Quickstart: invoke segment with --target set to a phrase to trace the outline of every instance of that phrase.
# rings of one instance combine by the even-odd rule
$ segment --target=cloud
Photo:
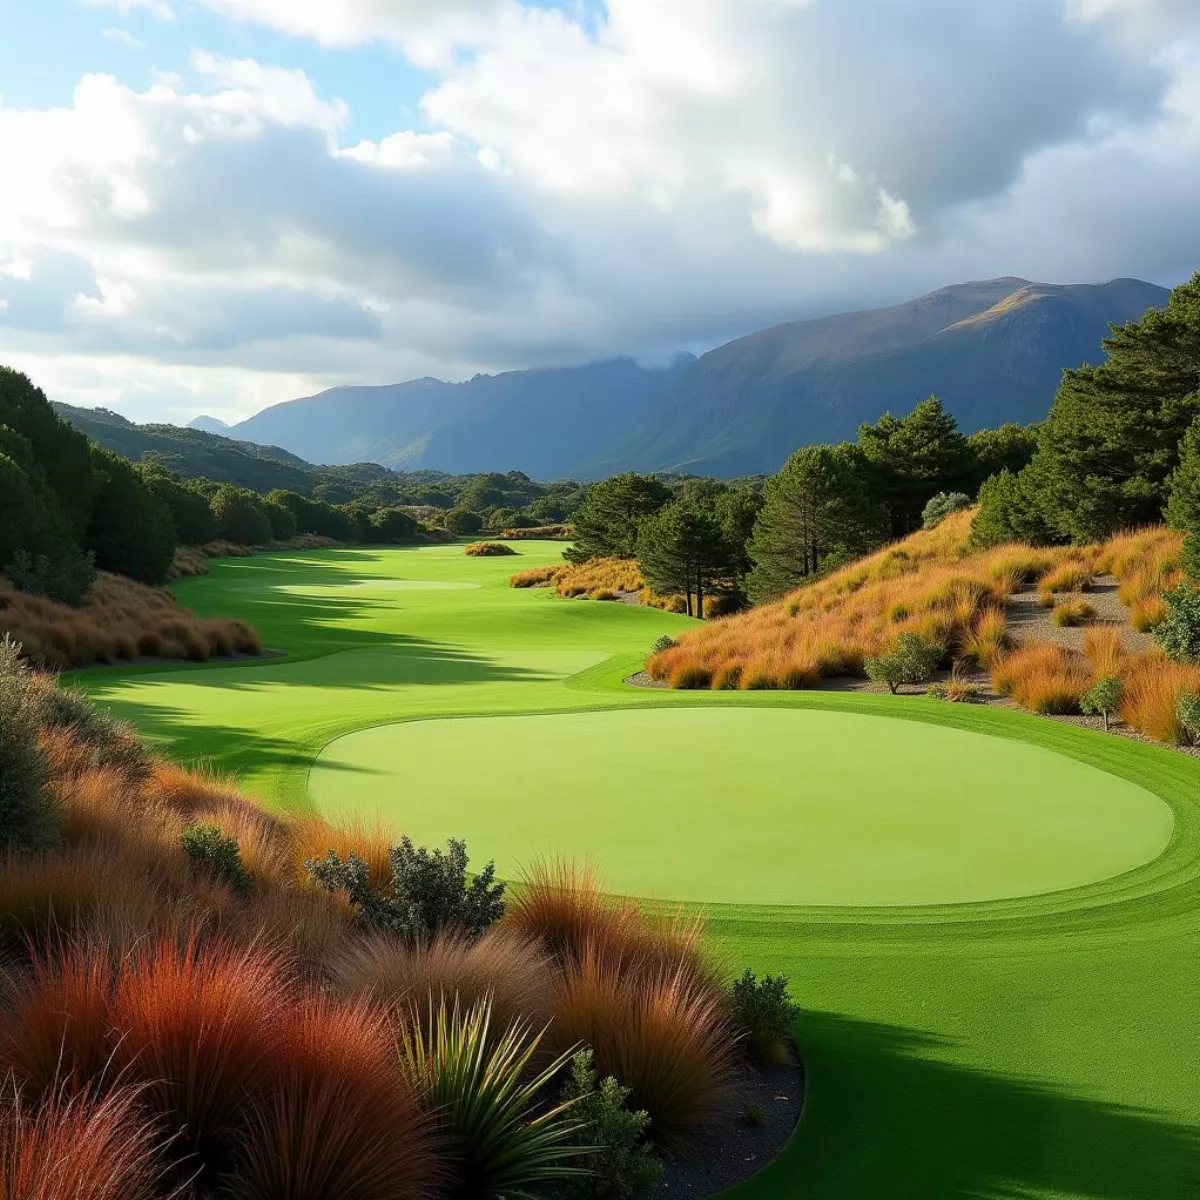
[[[1193,5],[1166,0],[1090,0],[992,5],[930,0],[611,0],[600,12],[484,2],[203,0],[229,15],[339,47],[382,41],[438,68],[421,104],[425,127],[354,141],[347,107],[298,69],[195,51],[190,82],[166,74],[142,91],[102,74],[83,78],[70,105],[42,110],[0,107],[0,157],[23,165],[0,192],[0,358],[40,364],[63,398],[116,405],[143,415],[211,408],[226,416],[331,385],[566,363],[622,352],[657,358],[678,348],[696,349],[780,321],[899,300],[959,279],[1009,274],[1067,282],[1134,274],[1172,283],[1200,263],[1194,196],[1200,193],[1200,37]]]
[[[124,29],[112,27],[102,30],[102,36],[131,50],[139,50],[143,48],[143,43]]]
[[[123,16],[128,16],[136,10],[145,10],[151,15],[162,20],[175,20],[175,12],[165,0],[82,0],[87,7],[113,9]]]

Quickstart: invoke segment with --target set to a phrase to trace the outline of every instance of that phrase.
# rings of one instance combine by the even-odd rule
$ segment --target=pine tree
[[[728,592],[732,586],[731,557],[726,537],[711,506],[696,505],[680,498],[642,521],[637,541],[638,566],[648,585],[656,592],[667,595],[681,594],[685,596],[688,615],[704,617],[706,597]]]
[[[670,490],[658,479],[630,471],[596,483],[589,488],[583,504],[574,517],[575,537],[573,545],[563,556],[569,561],[579,563],[594,557],[634,557],[636,553],[639,527],[644,519],[658,512],[670,499]]]
[[[1179,465],[1169,478],[1166,516],[1169,523],[1185,534],[1180,563],[1188,577],[1194,582],[1200,582],[1200,416],[1187,430],[1180,444]]]

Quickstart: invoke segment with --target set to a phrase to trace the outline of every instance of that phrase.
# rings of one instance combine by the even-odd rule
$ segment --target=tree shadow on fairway
[[[820,1012],[804,1012],[798,1025],[809,1085],[802,1127],[786,1154],[730,1195],[742,1200],[795,1197],[811,1200],[1002,1200],[1045,1195],[1113,1200],[1193,1200],[1200,1192],[1200,1130],[1149,1110],[1100,1102],[1033,1080],[992,1074],[945,1061],[954,1052],[951,1043],[908,1029]],[[1097,1043],[1094,1053],[1112,1059],[1112,1074],[1120,1074],[1119,1047]]]

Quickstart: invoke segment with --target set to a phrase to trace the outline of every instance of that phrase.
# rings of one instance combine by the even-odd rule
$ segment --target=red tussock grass
[[[291,957],[306,976],[323,979],[329,962],[355,933],[355,915],[346,898],[315,887],[300,886],[293,888],[255,889],[244,903],[235,908],[225,926],[230,936],[241,942],[253,941],[279,949]]]
[[[962,635],[960,648],[962,657],[984,669],[989,669],[1012,644],[1007,631],[1005,612],[1000,607],[989,606],[984,608]]]
[[[635,560],[611,557],[593,559],[578,565],[569,566],[556,576],[554,587],[558,595],[565,598],[607,599],[623,595],[637,594],[639,604],[674,612],[683,612],[687,603],[683,596],[663,596],[654,592],[646,585]],[[606,595],[600,598],[599,593],[612,593],[612,597]]]
[[[1097,562],[1117,579],[1119,586],[1118,595],[1122,602],[1131,607],[1139,601],[1158,596],[1164,591],[1174,587],[1182,576],[1179,561],[1182,544],[1182,534],[1164,525],[1124,531],[1115,535],[1101,548]]]
[[[503,926],[491,929],[476,941],[453,933],[443,934],[429,944],[414,946],[387,934],[372,934],[349,944],[333,956],[328,975],[342,994],[369,997],[387,1006],[423,1009],[444,997],[449,1008],[457,997],[463,1010],[490,995],[492,1001],[493,1027],[500,1032],[520,1018],[540,1027],[548,1017],[548,998],[554,978],[554,962],[540,941]]]
[[[1086,630],[1082,638],[1082,652],[1095,679],[1113,676],[1119,677],[1123,674],[1129,657],[1125,649],[1120,629],[1113,626],[1099,626]]]
[[[1053,644],[1035,642],[1024,645],[1001,658],[992,668],[991,676],[993,687],[1001,694],[1009,696],[1022,707],[1039,714],[1062,714],[1078,712],[1081,698],[1091,685],[1092,677],[1083,656]]]
[[[204,660],[214,654],[262,653],[258,634],[240,620],[202,618],[179,605],[168,591],[102,572],[79,609],[16,590],[7,579],[0,577],[0,627],[23,645],[25,656],[38,665],[53,669],[88,666],[145,656]]]
[[[468,556],[510,556],[519,553],[502,542],[494,541],[477,541],[464,546],[464,554]]]
[[[1156,594],[1133,600],[1130,605],[1130,621],[1133,628],[1140,632],[1151,632],[1167,618],[1167,606],[1161,595]]]
[[[172,1145],[172,1156],[197,1153],[208,1170],[227,1160],[230,1143],[250,1099],[262,1088],[279,1050],[284,1015],[295,999],[290,976],[279,957],[259,948],[240,948],[219,940],[202,942],[194,935],[182,947],[165,936],[139,946],[123,960],[110,1011],[115,1043],[114,1064],[129,1080],[143,1085],[142,1104],[170,1132],[180,1135]]]
[[[557,564],[530,568],[514,574],[509,579],[509,586],[513,588],[526,588],[548,586],[555,583],[572,568],[564,564]]]
[[[108,1072],[113,1047],[110,1035],[109,1009],[117,975],[114,959],[106,948],[66,939],[61,944],[35,955],[27,969],[8,978],[0,1019],[0,1071],[12,1079],[29,1100],[40,1100],[67,1083],[76,1090],[91,1087]]]
[[[1177,715],[1178,700],[1185,694],[1200,691],[1200,665],[1172,662],[1156,649],[1130,659],[1122,676],[1124,688],[1118,711],[1119,717],[1129,725],[1156,740],[1176,744],[1183,744],[1189,739]]]
[[[155,1126],[140,1113],[138,1090],[122,1087],[99,1099],[60,1090],[36,1110],[28,1110],[17,1101],[0,1110],[0,1196],[7,1200],[153,1200],[159,1193],[161,1136]]]
[[[253,1103],[241,1141],[240,1162],[233,1174],[232,1191],[240,1200],[323,1200],[334,1197],[352,1197],[356,1200],[420,1200],[440,1193],[442,1179],[428,1123],[396,1065],[393,1032],[385,1012],[363,1002],[339,1003],[320,996],[308,996],[285,1018],[269,1090]]]
[[[1037,581],[1037,590],[1043,594],[1057,594],[1083,591],[1091,584],[1094,572],[1092,565],[1088,562],[1075,558],[1054,566]]]
[[[601,953],[586,951],[566,964],[562,984],[555,996],[548,1036],[553,1048],[562,1051],[579,1042],[594,1048],[596,1067],[602,1076],[612,1074],[632,1090],[631,1105],[651,1114],[651,1137],[667,1146],[682,1144],[710,1119],[728,1087],[735,1043],[723,1000],[686,970],[630,973]]]

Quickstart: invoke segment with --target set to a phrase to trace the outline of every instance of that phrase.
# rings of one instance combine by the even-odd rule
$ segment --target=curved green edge
[[[1010,711],[936,704],[925,699],[838,693],[668,693],[623,685],[641,659],[622,645],[608,659],[522,701],[529,683],[507,683],[496,698],[461,695],[457,715],[598,709],[636,704],[733,704],[812,707],[932,722],[1030,742],[1119,775],[1159,795],[1174,810],[1175,834],[1159,859],[1120,876],[1068,892],[981,904],[881,910],[719,905],[707,911],[713,943],[733,966],[787,972],[804,1009],[797,1026],[809,1080],[804,1119],[781,1156],[727,1195],[744,1200],[780,1198],[1056,1197],[1124,1200],[1195,1200],[1200,1187],[1200,763],[1170,751]],[[86,688],[190,758],[224,764],[252,762],[249,781],[281,805],[304,806],[307,768],[328,740],[382,719],[350,713],[295,724],[273,723],[270,703],[260,704],[262,733],[277,749],[259,760],[234,729],[195,723],[187,706],[160,702],[145,682],[199,687],[274,693],[257,678],[273,664],[238,664],[214,668],[105,670],[82,675]],[[222,564],[211,577],[178,588],[189,604],[210,612],[237,610],[267,630],[269,643],[294,649],[285,663],[316,661],[344,646],[289,625],[284,613],[267,622],[223,589],[232,573]],[[651,611],[555,601],[543,593],[510,593],[504,604],[552,604],[588,630],[636,631],[641,646],[684,621]],[[465,595],[498,597],[513,560],[488,577],[486,559],[472,576],[495,585]],[[328,568],[330,552],[288,557],[299,573]],[[424,692],[425,708],[410,717],[449,715],[439,697]],[[266,557],[238,562],[237,572],[279,569]]]

